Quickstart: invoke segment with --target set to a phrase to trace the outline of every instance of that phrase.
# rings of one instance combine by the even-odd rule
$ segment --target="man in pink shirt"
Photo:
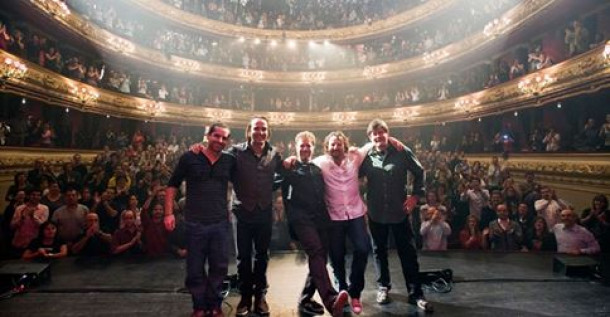
[[[332,223],[329,236],[330,241],[329,253],[335,277],[338,281],[340,290],[347,290],[351,298],[352,311],[356,314],[362,313],[362,305],[360,301],[361,293],[364,287],[364,276],[369,253],[371,249],[371,241],[365,223],[366,206],[360,196],[358,175],[360,166],[364,159],[366,154],[365,150],[348,151],[349,140],[342,132],[336,131],[327,135],[324,141],[325,155],[316,158],[313,162],[320,167],[325,183],[325,200]],[[346,279],[345,264],[345,237],[348,236],[354,247],[349,286]]]

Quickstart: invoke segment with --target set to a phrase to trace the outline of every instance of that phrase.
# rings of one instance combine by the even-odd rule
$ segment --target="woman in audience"
[[[546,251],[555,252],[557,249],[557,243],[555,239],[555,235],[551,232],[549,232],[548,227],[546,221],[543,217],[535,217],[533,224],[533,228],[528,232],[526,236],[525,245],[529,251]]]
[[[142,214],[143,235],[144,249],[146,254],[150,256],[159,256],[168,253],[169,249],[168,238],[169,233],[165,228],[163,221],[164,215],[164,206],[158,203],[153,205],[152,215],[149,210],[145,210]]]
[[[48,191],[46,195],[41,199],[41,204],[46,205],[49,209],[49,218],[52,218],[53,212],[63,205],[64,203],[63,197],[60,188],[59,183],[54,179],[51,180],[49,180],[48,187]]]
[[[54,259],[66,257],[68,254],[68,245],[60,240],[57,234],[57,225],[51,221],[47,221],[40,225],[38,237],[31,242],[23,254],[22,258],[25,260],[30,260],[39,258],[44,259]]]
[[[459,237],[461,249],[472,250],[480,250],[483,248],[482,239],[482,234],[479,228],[479,219],[474,215],[469,215],[467,218],[467,222],[465,227],[461,231]]]
[[[608,198],[602,194],[598,194],[593,198],[591,207],[584,210],[581,215],[581,224],[593,234],[599,243],[602,252],[606,253],[610,252],[610,210],[608,207]]]

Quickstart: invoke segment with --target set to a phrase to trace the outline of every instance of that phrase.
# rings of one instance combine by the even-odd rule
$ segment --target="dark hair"
[[[47,227],[51,225],[55,226],[56,230],[58,227],[57,223],[51,220],[47,220],[39,226],[39,230],[38,237],[39,237],[41,241],[44,237],[43,233],[46,228]],[[57,239],[57,232],[56,235],[54,238]]]
[[[598,201],[604,206],[601,208],[606,209],[608,208],[608,199],[605,195],[601,194],[597,194],[593,199],[592,202]]]
[[[23,175],[26,176],[26,173],[24,172],[17,172],[14,176],[14,184],[18,184],[17,183],[19,176]],[[27,182],[27,177],[26,179],[26,184]]]
[[[216,129],[217,128],[221,128],[226,129],[230,131],[230,129],[227,125],[222,122],[219,121],[214,123],[208,127],[206,135],[211,135]],[[230,137],[230,132],[229,135]]]
[[[259,119],[265,121],[267,124],[267,138],[269,139],[271,136],[271,131],[269,127],[269,121],[266,117],[262,116],[254,116],[253,118],[252,116],[246,127],[245,132],[245,136],[247,141],[249,142],[251,141],[251,137],[252,121]]]
[[[386,122],[380,119],[376,118],[377,119],[374,119],[369,123],[366,131],[367,135],[369,135],[375,130],[379,128],[381,128],[385,130],[387,132],[389,132],[389,128]]]
[[[32,194],[32,193],[37,192],[42,193],[42,191],[39,187],[33,186],[28,186],[25,191],[27,197],[28,196]]]

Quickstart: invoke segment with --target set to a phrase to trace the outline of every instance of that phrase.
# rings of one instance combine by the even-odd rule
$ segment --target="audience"
[[[40,225],[38,236],[29,244],[22,256],[23,260],[43,259],[47,260],[61,258],[68,256],[68,246],[62,241],[58,235],[58,227],[53,221],[46,221]]]
[[[600,246],[593,234],[583,227],[577,224],[577,217],[573,210],[569,209],[565,209],[561,211],[561,223],[556,224],[553,229],[557,243],[557,251],[560,253],[565,253],[574,255],[587,254],[596,254],[600,252]]]

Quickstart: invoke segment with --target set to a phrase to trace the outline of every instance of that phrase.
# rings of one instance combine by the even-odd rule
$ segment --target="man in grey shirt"
[[[78,237],[82,234],[85,227],[86,219],[86,214],[90,211],[87,207],[78,203],[78,191],[73,187],[67,187],[64,192],[64,198],[65,204],[59,208],[53,213],[52,220],[57,223],[59,238],[70,245],[75,242]]]
[[[598,241],[594,238],[593,234],[583,227],[577,224],[576,223],[576,216],[573,210],[570,209],[561,210],[560,218],[562,223],[554,225],[553,229],[557,242],[557,249],[559,253],[566,253],[575,255],[586,254],[596,254],[600,252],[600,247]]]

